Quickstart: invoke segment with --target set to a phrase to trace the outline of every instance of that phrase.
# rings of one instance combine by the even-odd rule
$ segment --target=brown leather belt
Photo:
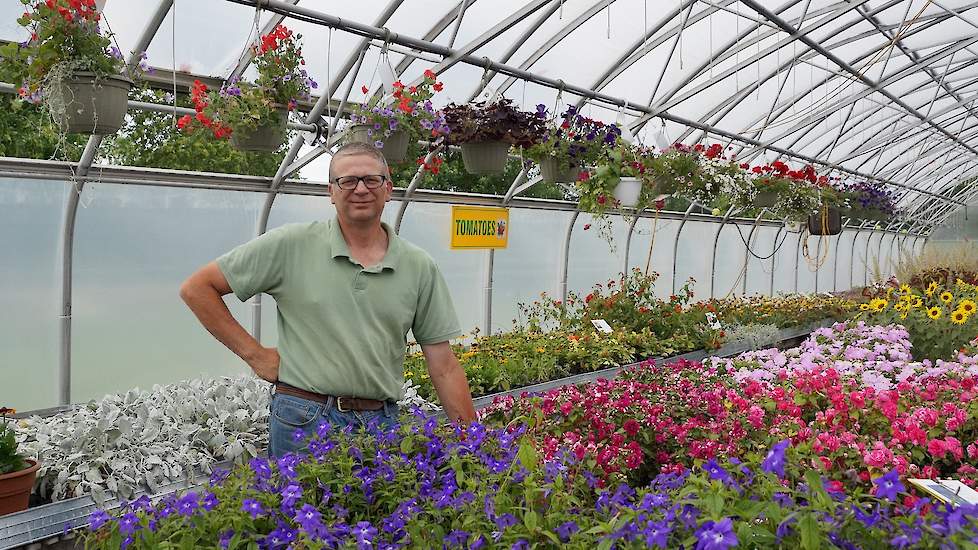
[[[382,409],[384,406],[384,401],[370,399],[341,396],[335,398],[337,408],[340,412],[355,411],[370,411]],[[276,382],[275,386],[276,392],[326,404],[332,396],[316,393],[291,386],[282,382]]]

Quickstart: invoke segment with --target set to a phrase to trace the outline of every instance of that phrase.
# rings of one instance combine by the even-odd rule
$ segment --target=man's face
[[[360,154],[338,156],[332,160],[332,174],[334,179],[330,183],[331,202],[335,205],[337,213],[341,220],[356,223],[360,223],[380,220],[386,202],[390,199],[393,187],[387,171],[381,162],[369,155]],[[369,189],[365,180],[358,181],[354,189],[342,189],[336,182],[336,178],[355,176],[363,177],[383,175],[388,178],[379,188]]]

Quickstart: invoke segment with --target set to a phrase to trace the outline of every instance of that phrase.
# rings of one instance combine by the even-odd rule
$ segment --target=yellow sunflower
[[[942,314],[942,310],[937,307],[932,307],[927,310],[927,314],[931,319],[936,320],[940,318]]]
[[[900,287],[900,291],[906,294],[908,294],[911,292],[911,288],[906,284],[902,284]]]
[[[951,292],[946,291],[940,294],[940,299],[945,303],[949,303],[953,300],[953,296]]]
[[[870,308],[869,304],[865,303],[861,304],[860,303],[859,309],[862,311],[868,311]]]
[[[913,307],[916,308],[922,307],[923,303],[923,300],[919,297],[915,297],[913,303]]]
[[[907,304],[901,301],[901,302],[896,303],[893,308],[896,311],[904,311],[908,309],[909,308],[909,304]]]
[[[964,312],[969,316],[975,312],[978,306],[974,301],[969,299],[965,299],[960,302],[957,309]]]
[[[959,325],[965,323],[968,319],[969,315],[962,310],[958,310],[952,313],[951,318],[952,323]]]
[[[925,294],[928,296],[932,296],[939,286],[937,282],[932,281],[925,290]]]
[[[879,312],[884,311],[888,307],[889,301],[881,298],[877,298],[870,301],[869,308],[874,311]]]

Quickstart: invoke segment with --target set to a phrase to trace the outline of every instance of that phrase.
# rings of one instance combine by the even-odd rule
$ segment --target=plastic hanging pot
[[[477,175],[498,175],[504,172],[508,160],[509,144],[501,141],[492,141],[488,142],[474,142],[461,144],[461,151],[464,165],[467,172]]]
[[[577,181],[580,170],[580,168],[559,159],[547,157],[540,162],[541,174],[542,181],[546,183],[571,183]]]
[[[838,209],[834,208],[823,208],[808,217],[808,230],[811,235],[838,235],[842,230],[841,216]]]
[[[758,208],[769,208],[774,206],[778,203],[779,196],[776,191],[760,191],[754,196],[753,205]]]
[[[49,87],[46,101],[55,123],[62,132],[84,134],[108,135],[115,134],[123,125],[127,108],[128,94],[133,82],[122,76],[98,77],[92,72],[77,72],[70,77]]]
[[[642,181],[637,178],[631,177],[622,177],[620,181],[616,186],[613,193],[614,198],[617,199],[622,207],[633,207],[637,205],[641,195],[642,185]]]
[[[406,159],[409,142],[409,134],[402,130],[396,130],[388,136],[384,136],[383,132],[370,125],[360,124],[351,127],[346,133],[346,143],[357,142],[368,143],[378,147],[383,153],[388,163],[400,163]]]
[[[32,490],[39,465],[37,461],[27,459],[28,467],[19,471],[0,475],[0,516],[25,510],[28,508],[30,494]]]
[[[288,111],[284,108],[276,108],[273,116],[259,124],[255,129],[249,132],[236,131],[231,134],[231,143],[237,150],[248,152],[262,152],[269,153],[278,150],[284,141],[288,119]]]

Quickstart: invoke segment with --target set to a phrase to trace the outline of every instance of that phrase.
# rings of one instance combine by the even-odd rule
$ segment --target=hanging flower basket
[[[505,170],[510,144],[502,141],[491,141],[487,142],[471,142],[461,144],[461,151],[464,165],[467,172],[478,175],[495,175],[502,174]]]
[[[863,219],[873,221],[887,221],[890,217],[890,215],[878,209],[872,208],[868,208],[859,210],[858,215]]]
[[[25,510],[28,508],[30,494],[35,482],[36,473],[40,466],[38,461],[27,459],[28,467],[18,471],[0,475],[0,516]]]
[[[236,131],[231,134],[231,141],[233,146],[240,151],[253,152],[263,152],[268,153],[276,151],[284,142],[288,119],[288,111],[284,108],[275,108],[274,116],[263,122],[251,132]]]
[[[563,160],[555,158],[544,158],[540,163],[542,181],[545,183],[571,183],[577,180],[580,170],[579,166],[574,166],[567,163]]]
[[[111,76],[100,78],[90,72],[76,72],[69,78],[56,82],[49,88],[46,100],[56,124],[60,130],[67,133],[109,135],[117,133],[123,124],[127,108],[128,94],[133,82],[122,76]]]
[[[758,208],[769,208],[774,206],[778,203],[779,195],[776,191],[760,191],[755,196],[753,200],[753,205]]]
[[[842,230],[841,216],[838,209],[822,207],[818,212],[809,216],[808,221],[808,230],[811,235],[838,235]]]
[[[358,124],[348,129],[347,138],[348,143],[357,142],[373,144],[382,151],[388,163],[400,163],[406,159],[409,142],[409,136],[407,132],[400,130],[394,131],[387,135],[370,125],[364,124]]]
[[[613,195],[619,202],[622,207],[633,207],[637,205],[641,196],[642,186],[642,180],[634,177],[623,177],[614,190]]]

